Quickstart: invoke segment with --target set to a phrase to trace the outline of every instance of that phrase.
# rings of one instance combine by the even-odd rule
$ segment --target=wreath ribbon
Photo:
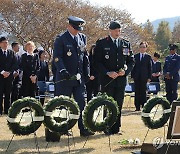
[[[44,121],[44,116],[28,117],[28,116],[25,117],[24,115],[22,119],[20,117],[14,118],[7,117],[7,121],[11,123],[25,122],[39,121]]]
[[[171,109],[165,109],[167,110],[163,110],[163,112],[161,112],[162,110],[161,111],[157,111],[156,114],[159,113],[163,113],[164,114],[172,112],[171,111]],[[141,115],[143,117],[150,117],[150,114],[153,112],[149,113],[146,113],[142,112]]]

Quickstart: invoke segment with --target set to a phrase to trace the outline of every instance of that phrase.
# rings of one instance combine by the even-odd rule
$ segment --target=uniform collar
[[[69,30],[67,30],[73,39],[74,39],[75,36],[78,37],[78,34],[76,35],[71,34]]]
[[[115,39],[116,41],[116,47],[119,47],[119,38],[116,39],[111,36],[112,35],[109,35],[113,43],[114,43]]]
[[[145,57],[146,53],[145,51],[145,53],[141,53],[140,51],[140,55],[144,55]]]
[[[176,53],[169,56],[172,58],[176,55],[176,54]]]
[[[158,61],[155,62],[153,59],[153,63],[156,64]]]
[[[4,52],[8,52],[7,48],[6,50],[2,49],[3,54]]]
[[[114,42],[114,40],[116,40],[118,43],[118,39],[120,38],[114,39],[111,35],[109,35],[112,41]]]
[[[34,56],[34,53],[30,54],[27,52],[27,56],[30,56],[28,55],[33,56]]]

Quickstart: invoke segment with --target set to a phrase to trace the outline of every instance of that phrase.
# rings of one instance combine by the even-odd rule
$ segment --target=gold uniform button
[[[59,58],[55,58],[55,62],[58,62],[59,60]]]

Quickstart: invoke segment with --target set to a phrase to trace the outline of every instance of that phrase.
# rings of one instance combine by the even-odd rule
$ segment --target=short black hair
[[[18,42],[13,42],[11,45],[12,48],[19,44]]]
[[[0,42],[8,40],[8,38],[4,36],[3,35],[0,39]]]
[[[147,45],[145,46],[148,47],[148,43],[146,41],[142,41],[139,46],[141,46],[143,44]]]
[[[159,58],[160,58],[160,54],[156,52],[154,53],[154,57]]]
[[[39,50],[38,55],[39,53],[39,57],[41,57],[41,54],[46,52],[43,50]]]
[[[39,53],[39,50],[37,48],[32,52],[35,53]]]

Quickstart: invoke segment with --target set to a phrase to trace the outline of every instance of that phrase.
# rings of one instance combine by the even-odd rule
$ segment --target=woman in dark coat
[[[46,82],[49,81],[49,71],[48,62],[46,60],[46,52],[43,50],[41,50],[37,53],[39,54],[40,62],[40,71],[38,73],[38,81]],[[41,89],[39,89],[39,93],[40,95],[44,95],[45,94],[43,90],[42,92]],[[44,103],[44,98],[40,98],[40,101],[43,106]]]
[[[28,97],[26,96],[35,97],[36,93],[37,85],[37,75],[40,68],[39,62],[39,58],[38,54],[33,53],[35,48],[34,42],[30,41],[26,43],[25,46],[26,53],[23,54],[21,59],[21,63],[20,65],[23,72],[22,81],[22,89],[23,97]]]
[[[99,91],[100,87],[98,79],[98,73],[95,68],[94,65],[94,61],[93,57],[95,45],[92,45],[92,46],[89,52],[89,56],[87,57],[89,57],[90,67],[90,77],[87,83],[86,84],[87,100],[88,103],[94,95],[95,97]]]

